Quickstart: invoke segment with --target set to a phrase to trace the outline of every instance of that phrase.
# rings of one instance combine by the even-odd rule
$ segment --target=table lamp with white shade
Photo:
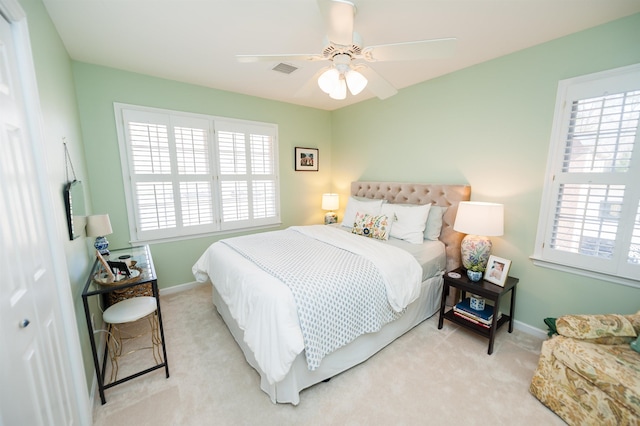
[[[87,224],[86,228],[87,236],[92,237],[96,237],[94,247],[99,251],[101,255],[107,255],[110,253],[108,249],[108,242],[104,235],[112,235],[112,228],[110,223],[109,214],[101,214],[99,215],[92,215],[87,217]]]
[[[329,210],[325,215],[325,224],[331,224],[337,222],[337,214],[333,211],[339,209],[339,195],[334,193],[325,193],[322,197],[322,210]]]
[[[463,239],[461,245],[461,258],[464,269],[470,269],[473,265],[478,265],[484,270],[487,265],[491,251],[492,243],[488,237],[493,236],[501,236],[504,232],[504,205],[495,203],[465,201],[459,203],[456,217],[453,228],[457,232],[467,234]]]

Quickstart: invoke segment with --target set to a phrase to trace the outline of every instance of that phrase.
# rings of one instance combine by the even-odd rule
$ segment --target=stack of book
[[[477,310],[470,307],[470,298],[467,298],[456,304],[453,308],[454,314],[458,317],[485,328],[490,328],[492,324],[494,307],[486,303],[483,310]]]

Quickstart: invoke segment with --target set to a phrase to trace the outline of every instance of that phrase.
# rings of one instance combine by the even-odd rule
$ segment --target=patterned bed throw
[[[389,302],[384,275],[372,260],[353,252],[339,237],[337,246],[301,233],[298,226],[285,230],[226,239],[221,241],[277,278],[289,287],[294,297],[304,341],[308,369],[316,370],[324,356],[347,344],[362,334],[378,331],[383,325],[400,317],[403,311],[394,310]],[[349,239],[365,239],[357,236],[348,235]],[[317,232],[334,232],[317,228]],[[356,246],[363,243],[356,240]]]

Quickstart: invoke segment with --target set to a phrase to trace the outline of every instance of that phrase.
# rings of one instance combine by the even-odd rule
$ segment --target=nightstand
[[[482,280],[478,282],[473,282],[467,278],[466,272],[463,268],[459,268],[452,272],[460,274],[460,278],[454,278],[445,273],[439,317],[438,329],[442,329],[444,318],[470,330],[489,339],[488,354],[492,354],[496,331],[505,323],[509,323],[508,330],[510,334],[513,330],[513,323],[515,308],[516,289],[519,279],[514,277],[509,276],[506,281],[504,287]],[[494,309],[494,313],[491,326],[487,328],[455,315],[452,308],[445,313],[445,302],[448,294],[451,287],[459,289],[461,292],[462,301],[466,298],[467,293],[480,296],[488,300],[493,302]],[[498,314],[500,311],[500,301],[509,291],[511,294],[511,300],[509,314],[504,313],[498,320]]]

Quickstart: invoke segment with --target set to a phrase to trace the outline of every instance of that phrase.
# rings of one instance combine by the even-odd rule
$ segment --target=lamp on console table
[[[325,193],[322,197],[322,210],[330,210],[325,215],[325,220],[324,218],[325,225],[335,223],[337,222],[337,214],[332,210],[337,210],[339,207],[339,194],[331,193]]]
[[[453,228],[455,231],[467,234],[463,239],[461,245],[461,258],[464,269],[469,269],[477,265],[483,272],[486,268],[491,251],[492,243],[488,236],[501,236],[504,232],[504,207],[502,204],[483,202],[473,202],[469,201],[459,203],[456,217]]]
[[[107,255],[110,253],[108,249],[108,242],[104,235],[112,235],[112,228],[110,223],[109,214],[103,214],[97,215],[88,216],[86,230],[88,237],[96,237],[94,247],[99,251],[101,255]]]

